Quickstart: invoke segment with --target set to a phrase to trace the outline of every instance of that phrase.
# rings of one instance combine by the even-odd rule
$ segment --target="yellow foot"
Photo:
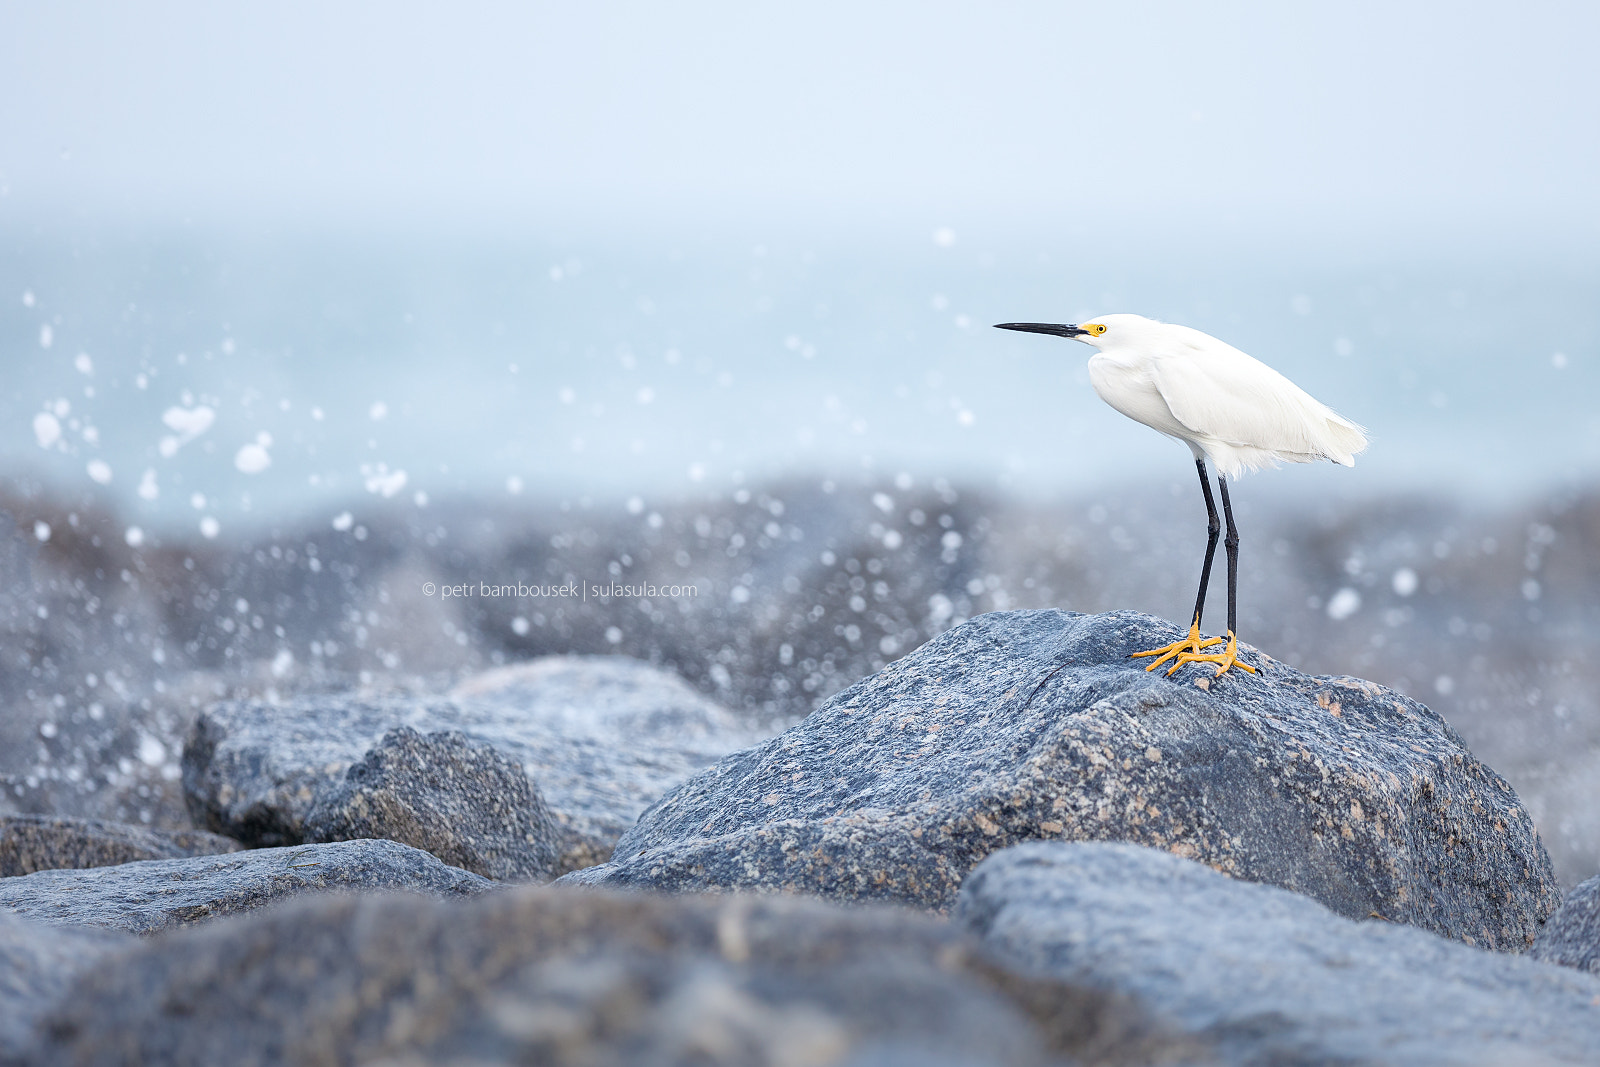
[[[1197,653],[1204,648],[1221,642],[1223,638],[1201,638],[1197,621],[1192,623],[1188,634],[1185,638],[1166,646],[1153,650],[1131,653],[1130,658],[1149,657],[1153,656],[1160,657],[1146,667],[1146,671],[1152,671],[1167,661],[1181,655]]]
[[[1240,669],[1252,674],[1256,673],[1256,669],[1238,659],[1237,639],[1233,632],[1229,630],[1227,647],[1222,653],[1210,654],[1201,654],[1197,652],[1180,652],[1172,666],[1166,673],[1170,676],[1186,663],[1214,663],[1218,665],[1214,677],[1220,677],[1231,668],[1236,666]]]

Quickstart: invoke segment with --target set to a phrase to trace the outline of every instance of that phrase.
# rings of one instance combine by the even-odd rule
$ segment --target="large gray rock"
[[[1298,894],[1230,879],[1200,864],[1157,850],[1120,843],[1031,843],[994,854],[968,876],[955,918],[1015,967],[1124,995],[1213,1048],[1227,1064],[1531,1065],[1600,1063],[1600,979],[1523,957],[1481,951],[1416,929],[1377,921],[1351,922]]]
[[[658,1065],[1015,1065],[1191,1062],[1192,1043],[1167,1037],[1121,999],[1069,983],[1006,972],[974,951],[974,943],[945,923],[889,909],[837,909],[799,900],[668,898],[523,887],[461,904],[387,897],[303,900],[266,913],[163,936],[81,979],[43,1026],[33,1064],[261,1065],[291,1063]]]
[[[236,851],[241,846],[233,839],[203,831],[167,831],[102,820],[50,815],[0,815],[0,877],[13,877],[50,869],[102,867],[143,860],[176,858]]]
[[[1521,951],[1559,901],[1559,889],[1529,816],[1506,781],[1473,757],[1455,731],[1429,708],[1374,683],[1346,677],[1310,677],[1246,648],[1257,675],[1235,672],[1215,681],[1209,668],[1189,666],[1171,678],[1147,671],[1128,654],[1177,639],[1177,629],[1146,614],[1025,611],[980,615],[834,697],[796,727],[698,774],[652,807],[620,841],[611,863],[567,877],[580,884],[672,889],[752,889],[818,892],[856,899],[895,899],[941,910],[951,905],[962,876],[992,851],[1031,839],[1127,840],[1200,860],[1234,876],[1299,891],[1350,918],[1377,915],[1485,946]]]
[[[1531,953],[1535,958],[1600,975],[1600,875],[1580,884],[1568,895],[1554,915],[1549,918],[1539,932]]]
[[[391,731],[359,762],[351,766],[343,782],[323,790],[305,822],[304,837],[308,843],[382,837],[425,850],[447,863],[496,880],[546,880],[559,861],[557,826],[521,766],[487,744],[471,741],[459,732],[445,731],[423,736],[407,726]]]
[[[448,700],[362,699],[348,695],[308,697],[285,703],[224,702],[203,711],[190,734],[183,755],[183,791],[196,823],[254,846],[295,844],[305,840],[304,823],[322,790],[340,786],[349,767],[362,759],[391,730],[404,725],[423,733],[452,730],[491,746],[522,765],[561,829],[561,871],[603,862],[622,833],[651,802],[697,770],[759,738],[738,717],[702,697],[676,677],[624,657],[549,657],[478,676],[459,687]]]
[[[488,879],[445,864],[419,849],[386,840],[361,840],[170,860],[147,861],[81,870],[51,870],[0,881],[0,908],[41,923],[108,928],[146,934],[259,908],[290,897],[321,891],[405,891],[441,896],[474,895],[495,887]]]
[[[96,930],[66,930],[29,921],[0,909],[0,1063],[11,1063],[31,1041],[36,1019],[60,1000],[78,974],[101,963],[107,954],[132,942],[128,935]]]

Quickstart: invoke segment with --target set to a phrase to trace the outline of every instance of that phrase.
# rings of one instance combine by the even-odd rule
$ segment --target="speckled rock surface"
[[[1558,910],[1546,922],[1538,934],[1531,954],[1538,959],[1600,975],[1600,875],[1580,884],[1567,896]]]
[[[1223,1063],[1244,1065],[1315,1064],[1452,1065],[1587,1065],[1600,1061],[1600,979],[1528,958],[1478,950],[1413,928],[1378,921],[1352,922],[1300,895],[1229,879],[1204,866],[1154,849],[1107,843],[1030,843],[993,855],[971,873],[963,887],[955,918],[1015,967],[1124,995],[1217,1050]]]
[[[102,820],[48,815],[0,815],[0,877],[13,877],[50,869],[102,867],[143,860],[176,858],[236,851],[240,845],[230,838],[202,831],[167,831]]]
[[[977,616],[833,698],[785,734],[722,760],[661,799],[619,842],[612,863],[567,877],[582,884],[646,888],[803,891],[948,908],[960,878],[989,853],[1027,839],[1126,840],[1198,859],[1236,877],[1298,890],[1348,918],[1376,914],[1486,947],[1522,951],[1560,900],[1558,886],[1530,819],[1510,785],[1471,754],[1455,731],[1429,708],[1371,682],[1341,677],[1311,677],[1247,649],[1258,676],[1234,673],[1212,682],[1209,669],[1191,665],[1172,678],[1146,671],[1128,655],[1181,637],[1175,626],[1144,614],[1025,611]],[[883,842],[857,851],[813,845],[846,839]]]
[[[256,909],[296,895],[326,891],[401,891],[442,896],[474,895],[493,888],[496,883],[443,863],[428,853],[391,841],[361,840],[170,860],[147,861],[81,870],[52,870],[0,881],[0,908],[40,923],[107,928],[145,934]]]
[[[559,834],[555,823],[521,766],[488,745],[451,730],[423,735],[405,726],[387,733],[363,759],[350,767],[344,781],[323,790],[305,822],[304,837],[308,843],[382,837],[424,850],[447,863],[496,880],[546,880],[559,862]]]
[[[929,850],[910,832],[898,826],[879,826],[866,819],[772,819],[739,834],[689,836],[667,848],[647,850],[639,862],[615,862],[574,872],[557,880],[566,885],[617,888],[663,892],[706,892],[730,888],[759,891],[801,892],[839,900],[926,904],[954,899],[965,873],[951,858]]]
[[[619,836],[652,801],[697,770],[759,738],[736,715],[704,698],[675,676],[623,657],[549,657],[483,674],[463,684],[445,700],[365,700],[342,694],[277,704],[226,701],[202,712],[186,743],[183,758],[184,795],[197,824],[255,846],[293,844],[304,840],[304,822],[321,790],[335,785],[390,730],[403,725],[424,733],[453,729],[493,747],[522,765],[562,831],[560,870],[568,870],[604,861]]]
[[[164,936],[80,981],[47,1021],[33,1063],[139,1063],[181,1065],[315,1063],[461,1064],[821,1064],[1018,1065],[1175,1062],[1195,1045],[1165,1037],[1120,998],[1054,979],[1010,974],[986,959],[968,937],[947,924],[890,909],[836,909],[812,901],[671,898],[523,887],[461,904],[387,897],[303,900],[267,913]]]
[[[12,1063],[30,1042],[37,1017],[58,1002],[78,974],[101,963],[106,955],[133,942],[128,935],[96,930],[67,930],[29,921],[0,908],[0,1063]]]

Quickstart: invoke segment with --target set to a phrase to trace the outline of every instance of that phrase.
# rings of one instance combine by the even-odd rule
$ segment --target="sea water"
[[[993,331],[997,321],[1073,321],[1126,310],[1201,328],[1257,356],[1371,432],[1372,446],[1355,471],[1321,470],[1282,478],[1273,493],[1407,491],[1501,497],[1590,480],[1600,468],[1600,257],[1398,247],[1332,250],[1326,243],[1186,244],[1163,256],[1159,234],[1122,247],[1115,239],[1011,235],[986,241],[939,228],[818,237],[781,229],[712,238],[666,234],[637,237],[297,235],[58,227],[0,233],[0,469],[59,494],[113,504],[144,530],[206,534],[380,502],[417,507],[457,495],[611,500],[688,498],[776,477],[937,477],[1027,494],[1081,493],[1100,486],[1189,480],[1187,452],[1103,407],[1086,382],[1088,348],[1058,339]]]

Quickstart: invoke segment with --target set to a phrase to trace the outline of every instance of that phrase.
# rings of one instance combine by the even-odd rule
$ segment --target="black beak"
[[[1063,324],[1023,323],[1009,323],[1005,324],[996,324],[996,328],[1025,332],[1044,334],[1069,338],[1074,338],[1088,333],[1088,331],[1075,325]]]

